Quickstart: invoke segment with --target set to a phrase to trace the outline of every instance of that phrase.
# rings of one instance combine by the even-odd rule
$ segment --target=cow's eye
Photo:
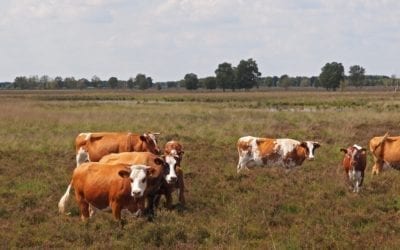
[[[143,178],[142,183],[145,183],[146,179],[144,179]]]
[[[133,179],[130,179],[130,182],[133,183]]]

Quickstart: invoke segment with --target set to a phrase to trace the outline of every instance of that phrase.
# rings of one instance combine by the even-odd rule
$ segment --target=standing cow
[[[387,167],[391,167],[395,169],[400,170],[400,136],[391,136],[390,138],[388,132],[384,136],[374,137],[370,140],[369,144],[369,148],[373,156],[374,162],[372,169],[372,174],[379,174],[383,169]]]
[[[175,171],[175,166],[177,161],[176,157],[170,156],[158,156],[148,152],[125,152],[121,153],[115,154],[110,154],[105,156],[99,161],[100,163],[115,164],[142,164],[156,167],[160,170],[158,174],[158,178],[152,178],[151,181],[149,179],[149,184],[152,187],[148,189],[147,199],[148,203],[145,212],[150,216],[149,219],[154,216],[154,203],[160,189],[164,182],[171,183],[176,183],[177,177]]]
[[[75,140],[76,158],[77,166],[84,162],[88,161],[97,162],[104,156],[111,153],[128,152],[136,151],[137,152],[151,152],[158,155],[161,151],[157,145],[156,136],[160,133],[145,133],[141,135],[137,134],[127,133],[103,132],[97,133],[82,133],[77,136]]]
[[[61,198],[58,205],[60,213],[64,213],[67,200],[68,202],[71,185],[75,191],[75,197],[80,209],[82,221],[86,219],[90,216],[89,205],[99,209],[104,209],[111,208],[114,219],[121,220],[121,210],[126,208],[132,213],[142,208],[141,201],[146,194],[148,187],[148,180],[155,171],[152,167],[141,165],[119,164],[112,165],[93,162],[87,162],[74,169],[71,182],[67,189],[66,193]]]
[[[278,139],[262,138],[250,136],[240,137],[237,143],[237,147],[239,158],[237,168],[238,173],[243,169],[247,169],[251,167],[260,166],[281,166],[289,169],[301,165],[305,159],[314,160],[314,150],[321,146],[318,142],[312,141],[299,141],[291,139]]]
[[[180,164],[182,160],[184,152],[183,147],[178,141],[172,140],[167,142],[164,147],[164,153],[166,156],[173,157],[176,161],[175,168],[175,172],[178,179],[174,182],[167,183],[169,182],[164,181],[159,191],[159,195],[156,197],[155,204],[156,208],[158,206],[161,195],[164,195],[166,199],[166,207],[171,210],[172,206],[172,194],[176,189],[178,192],[178,196],[180,205],[184,207],[186,202],[185,203],[184,188],[185,190],[183,175],[183,171]]]
[[[347,181],[350,183],[353,188],[353,192],[359,192],[360,188],[363,184],[364,174],[366,166],[366,149],[360,146],[355,144],[356,145],[351,146],[346,149],[342,148],[339,150],[345,153],[342,163],[343,167],[345,171]]]

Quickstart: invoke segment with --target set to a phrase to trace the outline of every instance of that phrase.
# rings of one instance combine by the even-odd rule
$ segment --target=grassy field
[[[339,149],[356,143],[366,147],[371,137],[389,132],[393,135],[400,135],[400,95],[389,92],[336,92],[282,92],[192,93],[77,91],[31,92],[8,91],[0,93],[0,225],[2,248],[149,248],[206,249],[210,248],[249,249],[296,249],[300,248],[343,249],[394,249],[400,247],[400,173],[391,169],[378,176],[371,176],[372,156],[368,154],[368,166],[363,188],[359,194],[351,193],[346,185],[340,163],[343,156]],[[161,132],[160,145],[171,139],[180,140],[186,149],[182,164],[185,174],[187,207],[184,211],[159,208],[154,222],[124,214],[127,223],[123,229],[112,218],[111,213],[99,213],[87,223],[80,222],[78,209],[73,197],[68,204],[69,215],[58,215],[57,204],[68,184],[75,164],[73,142],[76,134],[90,131],[104,131]],[[273,137],[288,137],[300,140],[317,140],[323,146],[316,151],[316,160],[304,163],[301,167],[290,172],[277,168],[260,168],[236,175],[237,154],[235,144],[238,138],[246,135]],[[174,204],[178,200],[174,194]]]

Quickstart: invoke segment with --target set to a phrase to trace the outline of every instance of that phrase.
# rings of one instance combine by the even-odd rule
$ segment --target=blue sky
[[[0,5],[0,81],[13,81],[16,76],[43,75],[91,79],[95,74],[104,80],[112,76],[125,80],[141,72],[157,81],[180,80],[187,73],[196,73],[199,77],[212,76],[219,63],[228,62],[235,66],[243,59],[254,58],[263,76],[288,74],[292,76],[307,76],[318,75],[325,63],[335,61],[343,64],[347,73],[350,66],[357,64],[365,68],[367,74],[400,75],[400,1],[395,0],[213,0],[16,0],[1,0]]]

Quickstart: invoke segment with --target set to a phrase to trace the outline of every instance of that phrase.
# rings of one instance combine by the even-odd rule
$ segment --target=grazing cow
[[[125,152],[121,153],[115,154],[110,154],[103,157],[99,162],[101,163],[114,164],[118,164],[122,163],[127,164],[142,164],[150,166],[159,169],[157,177],[150,180],[148,182],[149,187],[148,188],[149,191],[147,197],[148,204],[145,212],[149,214],[150,217],[154,216],[154,202],[157,195],[164,181],[168,183],[172,183],[176,182],[177,178],[175,171],[176,158],[172,156],[164,156],[162,158],[149,152]]]
[[[359,192],[361,185],[362,187],[364,177],[364,173],[366,166],[366,149],[360,146],[355,144],[355,145],[351,146],[346,149],[342,148],[339,150],[345,153],[342,163],[344,169],[347,177],[348,182],[350,183],[353,188],[353,192]]]
[[[314,160],[314,152],[316,148],[320,147],[320,143],[313,141],[304,141],[300,142],[292,139],[275,139],[247,136],[239,138],[237,144],[237,148],[239,156],[239,159],[237,167],[238,174],[243,168],[247,169],[251,167],[260,166],[272,166],[279,165],[289,169],[293,168],[302,164],[305,159]]]
[[[175,141],[170,141],[165,144],[164,149],[164,154],[166,155],[173,156],[176,161],[177,161],[175,165],[175,170],[177,178],[176,182],[168,183],[164,181],[160,189],[159,194],[156,199],[155,205],[158,206],[161,195],[165,195],[166,201],[166,207],[171,210],[172,206],[172,194],[175,190],[179,190],[178,191],[179,202],[181,206],[185,206],[184,185],[183,172],[180,165],[182,159],[184,154],[183,147],[179,142]]]
[[[113,216],[116,220],[121,220],[121,210],[125,208],[131,212],[135,212],[142,208],[142,201],[148,190],[148,181],[156,171],[154,168],[144,165],[117,164],[113,165],[93,162],[87,162],[74,169],[71,182],[66,192],[60,200],[58,205],[60,213],[64,213],[66,203],[68,200],[71,186],[74,187],[76,200],[79,206],[81,214],[81,219],[84,220],[89,217],[89,205],[99,209],[104,209],[111,208]]]
[[[400,170],[400,136],[392,136],[390,138],[388,132],[384,136],[374,137],[369,141],[369,148],[373,156],[374,162],[372,169],[372,174],[379,174],[384,168],[391,167],[395,169]]]
[[[156,137],[154,136],[160,133],[147,133],[140,135],[138,134],[126,133],[102,132],[100,133],[82,133],[77,136],[75,140],[76,158],[77,166],[84,162],[88,161],[97,162],[104,156],[111,153],[127,152],[131,152],[135,151],[140,152],[148,151],[158,155],[161,151],[157,145]]]

